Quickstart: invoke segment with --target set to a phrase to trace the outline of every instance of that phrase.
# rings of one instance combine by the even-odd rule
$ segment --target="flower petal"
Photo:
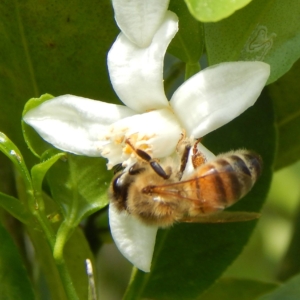
[[[154,158],[159,158],[171,155],[175,151],[177,143],[181,137],[182,130],[173,112],[169,109],[161,109],[142,114],[138,114],[121,120],[112,124],[108,129],[106,136],[102,140],[106,139],[108,142],[103,148],[102,156],[103,156],[109,159],[108,169],[117,163],[121,163],[130,158],[130,154],[134,153],[133,149],[126,144],[127,139],[136,149],[141,149],[145,151]],[[122,142],[123,153],[122,155],[116,156],[114,151]]]
[[[130,215],[124,211],[120,213],[113,204],[110,204],[109,209],[109,221],[110,225],[111,233],[116,245],[122,254],[134,265],[139,269],[145,272],[150,272],[151,263],[156,239],[156,235],[158,228],[157,226],[148,226],[141,222],[136,218]]]
[[[167,12],[165,19],[163,23],[155,35],[151,44],[148,48],[141,49],[133,44],[121,33],[116,40],[108,54],[108,67],[111,81],[114,89],[123,103],[138,112],[144,112],[155,109],[166,107],[168,103],[164,90],[163,81],[163,59],[168,45],[178,30],[178,18],[173,12]]]
[[[181,86],[177,90],[173,95],[170,103],[178,117],[187,130],[187,134],[199,138],[231,121],[233,119],[243,113],[246,109],[254,104],[261,92],[270,74],[270,66],[262,62],[231,62],[224,63],[207,68],[192,77]]]
[[[127,37],[130,41],[140,47],[148,47],[150,44],[154,35],[163,21],[166,12],[169,4],[169,0],[114,0],[112,1],[114,9],[116,22],[121,30]]]
[[[43,139],[60,149],[77,154],[91,156],[100,156],[100,147],[104,143],[99,138],[110,124],[120,119],[133,115],[133,111],[125,106],[110,104],[81,97],[69,95],[64,95],[52,99],[43,103],[37,107],[27,112],[23,118],[25,122],[31,126],[40,134]]]

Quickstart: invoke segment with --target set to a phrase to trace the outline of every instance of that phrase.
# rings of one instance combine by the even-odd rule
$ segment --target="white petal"
[[[126,144],[127,139],[133,145],[135,149],[141,149],[145,151],[153,157],[158,158],[171,155],[175,150],[182,133],[181,127],[173,113],[170,109],[161,109],[142,114],[135,115],[121,120],[111,125],[108,129],[106,138],[108,142],[103,148],[102,155],[110,160],[111,165],[112,164],[111,159],[115,162],[117,158],[116,157],[112,158],[113,152],[115,145],[123,144],[123,155],[118,157],[119,162],[123,162],[129,158],[131,154],[135,155],[133,149]]]
[[[130,41],[140,47],[146,47],[150,44],[155,33],[158,29],[162,22],[168,7],[169,0],[114,0],[112,1],[114,9],[116,22],[121,30],[127,37]]]
[[[152,44],[147,48],[142,49],[132,44],[121,32],[108,54],[108,67],[111,81],[114,89],[123,103],[136,111],[142,112],[165,107],[168,103],[164,90],[163,81],[163,59],[168,45],[174,36],[178,29],[178,18],[174,13],[168,12],[163,23],[155,35]]]
[[[91,156],[100,156],[100,147],[104,142],[100,140],[100,136],[105,132],[108,125],[122,118],[130,116],[134,114],[132,110],[124,106],[111,104],[80,97],[69,95],[64,95],[52,99],[43,103],[39,106],[27,112],[23,119],[28,124],[34,128],[41,136],[44,139],[59,149],[77,154]]]
[[[148,226],[141,222],[136,218],[130,215],[124,211],[120,214],[113,204],[110,204],[109,209],[109,221],[110,225],[111,233],[116,245],[122,254],[134,265],[139,269],[145,272],[150,272],[151,263],[153,254],[158,227],[154,226]]]
[[[231,121],[245,111],[246,109],[254,104],[261,92],[270,74],[270,66],[262,62],[231,62],[224,63],[207,68],[192,77],[187,81],[174,93],[170,103],[177,116],[185,127],[189,135],[199,138]]]

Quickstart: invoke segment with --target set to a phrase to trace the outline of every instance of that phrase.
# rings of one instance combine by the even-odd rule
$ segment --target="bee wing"
[[[163,198],[167,199],[171,197],[183,201],[189,201],[193,203],[194,207],[204,214],[214,213],[225,208],[230,206],[236,202],[249,192],[253,184],[250,174],[243,172],[236,171],[227,164],[227,165],[221,167],[217,170],[208,165],[195,171],[190,177],[185,180],[151,187],[151,192]]]
[[[223,223],[238,222],[242,222],[254,220],[259,218],[261,214],[254,212],[238,212],[222,211],[222,212],[194,217],[186,217],[180,220],[180,222],[193,223]]]

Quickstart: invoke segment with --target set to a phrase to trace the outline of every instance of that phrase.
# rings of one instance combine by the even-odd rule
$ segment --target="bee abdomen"
[[[230,206],[236,202],[250,191],[260,174],[262,167],[262,161],[259,155],[253,152],[245,150],[239,150],[241,151],[230,152],[219,156],[213,161],[203,166],[202,170],[204,176],[201,182],[203,187],[210,187],[206,189],[201,189],[202,196],[204,199],[208,199],[215,202],[215,207],[219,207],[221,209]],[[214,176],[205,176],[205,174],[209,175],[210,174]]]
[[[252,180],[252,183],[251,188],[260,175],[262,170],[262,160],[260,156],[254,152],[246,150],[240,150],[228,155],[227,161],[231,164],[235,171],[239,174],[250,176]]]

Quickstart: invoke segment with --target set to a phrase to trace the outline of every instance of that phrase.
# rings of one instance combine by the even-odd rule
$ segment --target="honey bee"
[[[182,180],[182,176],[186,166],[191,148],[189,144],[185,146],[181,159],[181,165],[177,171],[172,164],[166,162],[161,164],[142,150],[136,149],[128,142],[140,159],[127,171],[117,173],[113,179],[110,188],[109,195],[111,202],[120,211],[124,210],[149,225],[156,225],[160,227],[168,227],[178,222],[187,222],[208,223],[245,221],[258,218],[259,214],[248,212],[223,212],[224,209],[234,204],[249,192],[257,180],[262,170],[262,161],[260,156],[252,151],[244,150],[233,151],[216,156],[213,161],[205,162],[202,158],[200,165],[194,164],[194,171]],[[193,147],[193,161],[197,162],[202,153],[196,153],[197,146]]]

